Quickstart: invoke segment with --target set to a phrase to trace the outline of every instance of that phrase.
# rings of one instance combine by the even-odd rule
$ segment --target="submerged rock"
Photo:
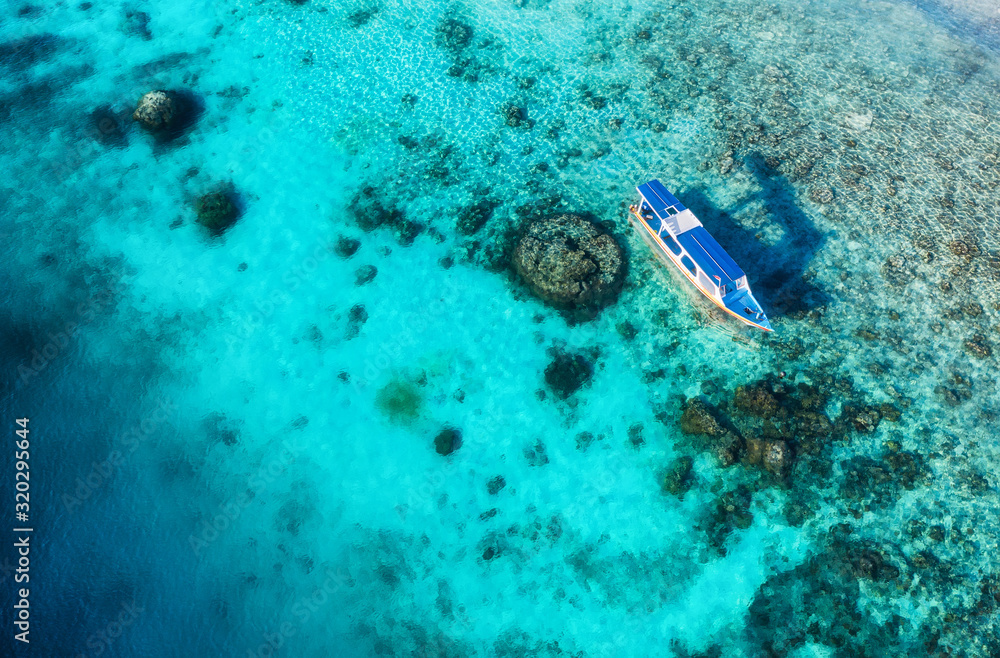
[[[212,235],[220,235],[233,225],[239,216],[239,209],[231,197],[231,193],[227,191],[221,191],[205,194],[197,199],[196,204],[197,222],[209,230]]]
[[[708,519],[702,522],[701,526],[707,534],[709,543],[721,556],[726,554],[725,543],[730,534],[738,529],[745,530],[753,524],[753,515],[750,508],[752,500],[752,493],[746,486],[740,485],[735,489],[724,493],[717,498]]]
[[[880,460],[860,455],[841,462],[840,466],[844,476],[840,489],[841,496],[847,500],[867,504],[875,508],[884,508],[895,502],[900,494],[900,490],[912,490],[921,482],[929,478],[930,474],[922,455],[909,451],[887,452]]]
[[[694,435],[703,435],[713,437],[720,436],[726,431],[716,418],[710,406],[698,398],[691,398],[686,404],[681,419],[681,429],[685,434]]]
[[[669,494],[681,497],[691,488],[694,479],[692,474],[693,466],[693,459],[688,456],[683,456],[676,459],[668,469],[663,481],[663,490]]]
[[[362,188],[353,198],[349,205],[349,210],[354,217],[357,224],[363,231],[370,232],[382,227],[391,229],[400,245],[409,247],[425,227],[421,224],[406,217],[405,213],[393,204],[391,200],[383,194],[383,189],[369,185]]]
[[[848,404],[843,405],[840,421],[846,423],[857,432],[866,433],[873,432],[878,426],[881,419],[881,414],[878,408]]]
[[[364,265],[358,268],[355,272],[355,286],[362,286],[372,281],[377,276],[377,268],[373,265]]]
[[[787,476],[791,469],[793,458],[793,453],[791,448],[788,443],[782,440],[768,440],[765,444],[763,453],[762,464],[766,470],[781,477]]]
[[[811,189],[809,193],[810,198],[813,202],[821,204],[828,204],[833,202],[834,198],[834,191],[828,187],[823,186],[819,186]]]
[[[866,596],[874,597],[871,591],[906,590],[894,561],[904,562],[893,547],[850,539],[851,528],[834,526],[827,545],[794,569],[779,572],[769,578],[757,591],[749,609],[748,638],[762,656],[787,656],[800,655],[796,649],[809,642],[838,649],[831,655],[844,656],[872,656],[884,654],[872,647],[898,647],[901,618],[894,616],[885,622],[878,618],[878,607],[864,605],[860,581],[865,581]]]
[[[402,424],[408,424],[414,421],[419,416],[423,401],[420,391],[416,384],[404,379],[395,379],[388,383],[376,393],[375,401],[376,407],[392,421]]]
[[[793,452],[790,446],[786,441],[778,439],[760,439],[753,438],[745,440],[746,446],[744,459],[747,464],[758,466],[779,477],[785,477],[790,473],[793,460]]]
[[[761,418],[771,418],[777,414],[781,405],[765,381],[750,385],[737,387],[734,397],[734,404],[739,410]]]
[[[360,241],[354,238],[343,236],[339,236],[334,246],[335,253],[342,258],[349,258],[357,252],[361,245]]]
[[[458,449],[461,445],[461,431],[450,427],[445,427],[434,439],[435,449],[438,454],[446,456]]]
[[[706,438],[696,442],[695,448],[713,453],[723,468],[731,466],[740,461],[744,451],[744,442],[741,436],[729,429],[728,422],[717,410],[698,398],[692,398],[685,403],[684,411],[681,417],[681,430],[685,435]]]
[[[584,385],[589,382],[593,374],[593,365],[583,354],[566,352],[558,349],[554,355],[553,359],[546,368],[544,375],[546,383],[549,387],[559,398],[566,399]]]
[[[345,335],[346,339],[350,340],[357,337],[360,333],[361,329],[368,319],[368,314],[363,304],[356,304],[350,310],[348,314],[348,326]]]
[[[528,118],[527,109],[512,103],[508,103],[501,107],[501,113],[504,119],[504,123],[510,127],[532,127],[534,122]]]
[[[456,220],[456,228],[462,235],[471,236],[480,230],[490,218],[497,203],[488,199],[483,199],[473,205],[467,207],[460,211]]]
[[[978,358],[983,359],[992,356],[992,349],[985,336],[976,333],[964,342],[964,348],[969,354]]]
[[[497,495],[506,485],[505,477],[497,475],[491,478],[487,483],[487,492],[491,495]]]
[[[133,114],[133,119],[138,122],[146,129],[151,132],[162,132],[172,129],[178,121],[179,111],[177,99],[173,93],[161,90],[147,92],[140,100],[136,109]]]
[[[514,250],[513,263],[518,274],[538,297],[552,305],[561,308],[598,310],[615,299],[623,284],[627,267],[624,254],[614,238],[593,223],[578,215],[566,214],[532,222],[525,230]]]
[[[145,12],[130,9],[125,11],[125,15],[121,25],[122,30],[126,35],[137,36],[145,40],[151,40],[153,37],[148,25],[151,19],[149,14]]]

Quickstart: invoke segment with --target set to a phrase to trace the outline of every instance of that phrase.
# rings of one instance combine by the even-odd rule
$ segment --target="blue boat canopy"
[[[704,227],[698,226],[678,235],[677,240],[691,256],[698,266],[711,277],[718,277],[722,282],[739,280],[746,275]]]
[[[682,211],[686,209],[677,198],[672,195],[658,180],[655,179],[641,185],[637,188],[640,193],[646,200],[655,214],[662,219]],[[667,208],[673,208],[673,212],[669,212]]]

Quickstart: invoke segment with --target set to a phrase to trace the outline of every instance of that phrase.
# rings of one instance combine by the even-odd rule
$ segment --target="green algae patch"
[[[422,396],[417,384],[406,380],[397,379],[389,382],[376,393],[375,402],[376,406],[390,421],[400,424],[409,424],[416,420],[420,414],[423,402]]]

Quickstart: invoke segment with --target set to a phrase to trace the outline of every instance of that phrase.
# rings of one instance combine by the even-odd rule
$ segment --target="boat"
[[[630,206],[630,221],[646,242],[658,255],[667,259],[702,293],[722,310],[746,324],[768,332],[773,331],[764,311],[750,289],[746,275],[706,229],[692,211],[684,206],[659,180],[655,179],[636,187],[641,199],[638,205]]]

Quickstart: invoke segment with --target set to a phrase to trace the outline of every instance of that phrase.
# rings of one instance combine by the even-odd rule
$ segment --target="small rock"
[[[348,316],[348,327],[346,333],[346,339],[350,340],[358,336],[362,327],[368,321],[368,314],[363,304],[356,304],[350,310]]]
[[[373,265],[364,265],[355,270],[355,285],[360,286],[364,285],[372,281],[377,276],[377,268]]]
[[[125,18],[122,24],[122,31],[126,34],[139,37],[145,40],[150,40],[154,37],[149,29],[150,15],[146,12],[131,10],[126,10],[125,14]]]
[[[345,259],[354,255],[361,245],[360,241],[354,238],[344,236],[340,236],[334,246],[334,250],[337,255]]]
[[[143,127],[151,132],[162,132],[168,130],[174,126],[178,115],[177,101],[172,93],[161,90],[146,93],[140,100],[136,109],[133,114],[133,119],[139,122]]]
[[[506,484],[505,478],[502,476],[493,476],[487,483],[487,490],[490,495],[495,495],[505,488]]]
[[[869,433],[874,431],[877,427],[881,419],[881,415],[877,409],[868,407],[845,404],[842,408],[842,419],[848,423],[857,431],[863,433]]]
[[[446,456],[458,449],[461,445],[461,432],[454,428],[446,427],[436,436],[434,441],[435,449],[438,454]]]
[[[980,250],[977,244],[973,241],[968,241],[957,239],[949,242],[948,247],[953,255],[970,259],[980,255]]]
[[[971,317],[979,317],[983,312],[983,307],[979,303],[975,302],[969,302],[971,303],[964,304],[961,308],[962,312]]]

